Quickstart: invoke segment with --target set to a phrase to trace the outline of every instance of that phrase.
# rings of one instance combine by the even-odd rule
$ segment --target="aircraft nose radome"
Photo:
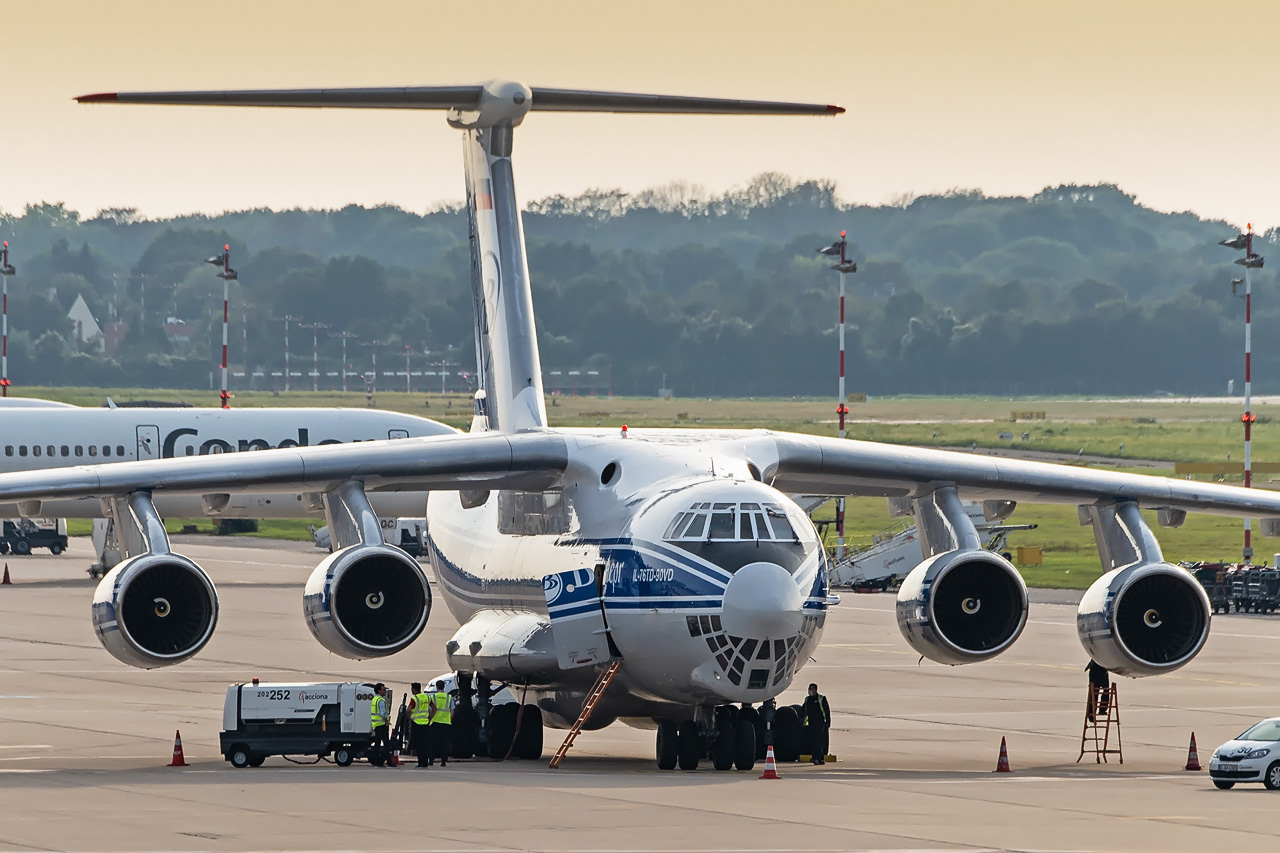
[[[803,595],[790,573],[777,564],[766,562],[757,562],[743,566],[732,577],[724,592],[722,616],[724,628],[728,634],[741,637],[778,638],[793,636],[799,632],[803,619]]]

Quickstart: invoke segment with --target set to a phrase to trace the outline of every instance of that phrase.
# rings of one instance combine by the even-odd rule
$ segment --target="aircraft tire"
[[[744,719],[744,715],[740,715],[734,730],[734,766],[741,771],[749,771],[753,769],[755,763],[757,750],[756,743],[756,728],[752,720]]]
[[[677,725],[674,721],[665,719],[658,722],[656,741],[656,755],[658,770],[674,770],[677,765],[679,752],[678,729]]]
[[[775,757],[778,762],[793,762],[798,761],[800,753],[801,728],[799,718],[794,706],[783,706],[776,709],[773,728],[774,734]]]
[[[515,720],[519,705],[512,702],[496,706],[491,709],[489,716],[490,732],[489,730],[488,756],[494,760],[503,760],[511,749],[513,737],[515,733]]]
[[[544,746],[544,729],[541,711],[538,706],[526,703],[516,740],[515,748],[513,752],[514,757],[526,760],[537,760],[542,757]]]
[[[711,748],[711,756],[714,769],[718,771],[727,771],[733,769],[736,750],[736,727],[732,720],[732,716],[727,711],[723,711],[717,715],[719,717],[715,739]]]
[[[691,771],[697,769],[701,758],[701,744],[697,724],[691,720],[680,722],[678,729],[678,765],[681,770]]]

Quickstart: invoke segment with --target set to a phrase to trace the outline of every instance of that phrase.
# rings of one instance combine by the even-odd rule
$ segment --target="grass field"
[[[894,397],[850,404],[850,438],[926,446],[991,448],[1002,447],[1113,457],[1118,466],[1125,460],[1198,461],[1239,461],[1242,436],[1239,401]],[[824,399],[689,399],[558,397],[548,401],[549,418],[554,426],[662,426],[763,428],[827,435],[835,434],[834,404]],[[1090,527],[1079,527],[1074,507],[1022,505],[1011,521],[1038,524],[1035,530],[1011,534],[1008,547],[1039,546],[1045,551],[1042,567],[1020,567],[1031,586],[1083,589],[1101,573]],[[1181,529],[1156,529],[1153,514],[1150,519],[1169,561],[1239,559],[1243,527],[1240,520],[1192,515]],[[118,401],[144,399],[215,405],[217,393],[140,389],[34,388],[14,392],[81,405],[99,405],[109,396]],[[464,429],[470,419],[470,400],[464,395],[378,393],[378,407],[430,417]],[[319,392],[237,393],[234,407],[324,406],[364,407],[364,393]],[[849,500],[845,525],[851,547],[870,544],[872,536],[892,525],[882,498]],[[1280,427],[1271,423],[1280,413],[1280,404],[1264,399],[1253,406],[1259,420],[1254,430],[1253,457],[1255,461],[1280,461]],[[256,536],[309,541],[308,520],[262,522]],[[167,528],[174,533],[193,523],[200,532],[213,532],[208,519],[166,521]],[[1014,411],[1043,411],[1045,420],[1010,422]],[[1256,559],[1270,561],[1271,541],[1255,537]],[[832,503],[815,513],[817,519],[834,517]],[[1170,469],[1134,468],[1144,474],[1172,474]],[[71,523],[72,533],[88,533],[88,523]],[[999,438],[1001,432],[1014,434],[1014,441]]]

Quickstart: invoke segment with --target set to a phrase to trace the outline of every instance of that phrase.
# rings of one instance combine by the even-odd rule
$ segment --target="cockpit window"
[[[776,506],[766,505],[766,510],[773,533],[774,538],[782,540],[797,540],[798,538],[784,512]]]
[[[783,509],[775,504],[755,502],[734,503],[722,502],[714,503],[703,502],[692,504],[688,511],[679,513],[668,526],[664,538],[669,541],[747,541],[774,540],[795,542],[798,538]]]

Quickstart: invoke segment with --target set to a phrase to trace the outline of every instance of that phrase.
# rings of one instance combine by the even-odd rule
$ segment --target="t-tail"
[[[516,196],[511,158],[514,131],[529,111],[759,115],[835,115],[844,111],[839,106],[539,88],[508,81],[491,81],[477,86],[129,93],[96,94],[76,98],[83,103],[122,103],[280,107],[317,107],[447,110],[449,125],[463,131],[478,373],[485,393],[477,396],[478,424],[487,429],[514,432],[548,425],[521,215]]]

